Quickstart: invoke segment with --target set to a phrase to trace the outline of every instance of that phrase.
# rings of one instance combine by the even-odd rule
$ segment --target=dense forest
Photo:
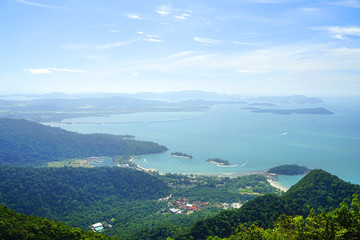
[[[114,239],[107,236],[106,235],[88,231],[84,231],[78,228],[73,228],[65,224],[39,217],[20,214],[10,209],[5,206],[0,206],[0,239],[13,240],[81,240],[90,239],[109,240]]]
[[[299,175],[304,174],[310,171],[307,167],[303,166],[299,166],[295,164],[291,164],[287,165],[283,165],[274,167],[269,169],[268,172],[271,173],[282,175]]]
[[[97,168],[39,168],[23,167],[1,166],[0,171],[0,205],[5,205],[12,209],[21,213],[45,217],[64,222],[86,229],[91,224],[98,221],[112,218],[115,216],[127,216],[117,221],[126,221],[126,218],[130,218],[133,210],[130,208],[135,206],[143,208],[144,214],[154,208],[161,208],[162,206],[157,206],[157,199],[169,194],[169,187],[164,181],[156,177],[143,172],[125,168],[111,168],[107,167]]]
[[[18,120],[14,119],[0,118],[0,164],[25,165],[41,166],[49,162],[79,157],[104,156],[127,155],[136,155],[161,152],[167,150],[167,148],[152,142],[130,140],[126,140],[126,136],[119,136],[104,134],[79,134],[74,132],[70,132],[59,128],[51,127],[25,120]]]
[[[317,215],[311,210],[306,218],[298,215],[296,216],[281,215],[275,222],[273,228],[267,229],[254,225],[248,226],[245,224],[240,224],[237,228],[235,234],[227,238],[223,238],[223,240],[243,240],[256,239],[269,240],[308,239],[320,240],[327,239],[336,239],[340,240],[359,239],[360,233],[360,207],[357,195],[354,196],[350,207],[344,202],[336,209],[327,213],[323,212]],[[208,240],[220,240],[222,239],[216,236],[208,237]]]
[[[91,168],[75,168],[71,167],[53,168],[39,168],[10,166],[2,165],[0,169],[0,205],[5,205],[21,213],[44,217],[63,222],[87,230],[89,225],[101,221],[111,222],[113,227],[107,230],[107,234],[125,239],[137,239],[141,231],[148,232],[150,226],[154,229],[159,229],[164,225],[176,224],[176,229],[182,229],[201,219],[211,217],[223,210],[223,203],[244,202],[266,193],[281,193],[270,185],[264,176],[255,175],[233,178],[199,177],[176,174],[168,174],[164,175],[150,174],[128,168],[109,167]],[[185,206],[187,204],[195,204],[199,206],[194,210],[183,209],[184,214],[171,214],[168,208]],[[180,198],[182,202],[175,206]]]

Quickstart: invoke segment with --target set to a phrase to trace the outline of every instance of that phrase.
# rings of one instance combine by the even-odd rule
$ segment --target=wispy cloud
[[[55,6],[43,4],[39,3],[33,2],[22,0],[17,0],[17,2],[28,5],[37,7],[50,8],[60,8],[57,6]]]
[[[181,52],[171,55],[168,57],[166,58],[168,59],[172,59],[184,57],[191,55],[195,53],[195,51],[184,51],[182,52]]]
[[[71,69],[62,68],[52,67],[47,67],[49,68],[44,68],[30,69],[26,71],[28,71],[32,74],[50,74],[54,72],[65,72],[80,73],[84,72],[83,70]]]
[[[222,42],[222,41],[209,38],[194,37],[194,39],[193,40],[197,42],[208,44],[214,44]]]
[[[163,15],[169,15],[172,11],[172,10],[169,5],[163,5],[159,7],[156,7],[156,10],[155,10],[158,14]]]
[[[355,8],[360,8],[360,1],[358,0],[342,0],[340,1],[335,1],[327,2],[328,4],[340,6]]]
[[[141,20],[142,18],[140,16],[133,14],[128,14],[127,17],[131,19]]]
[[[186,13],[182,13],[181,15],[174,16],[174,18],[181,20],[186,20],[189,16],[190,18],[190,15]]]
[[[96,46],[96,48],[100,50],[104,50],[108,49],[122,46],[130,44],[136,41],[132,40],[132,41],[128,41],[122,42],[113,43],[101,45]]]
[[[117,29],[116,29],[111,29],[107,31],[114,33],[119,32],[121,31]]]
[[[162,42],[162,40],[154,38],[146,38],[143,40],[150,42]]]
[[[360,36],[360,27],[354,27],[356,26],[348,27],[342,27],[337,26],[333,27],[329,27],[321,28],[327,30],[331,34],[333,38],[343,40],[348,38],[346,37],[356,36]]]

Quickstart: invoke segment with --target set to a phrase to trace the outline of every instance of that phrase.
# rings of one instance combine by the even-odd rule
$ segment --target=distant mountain
[[[37,95],[32,94],[30,95],[23,95],[1,96],[5,98],[16,99],[21,99],[25,98],[32,99],[67,99],[90,98],[102,98],[121,97],[125,97],[141,99],[146,100],[174,101],[192,100],[196,99],[207,100],[217,100],[215,101],[224,100],[238,100],[240,96],[231,96],[227,95],[219,94],[215,92],[211,92],[195,90],[186,90],[182,91],[177,91],[157,93],[152,92],[128,93],[88,93],[68,94],[57,92],[45,94]]]
[[[120,136],[105,134],[80,134],[53,127],[46,126],[41,124],[24,120],[0,118],[0,164],[25,165],[31,165],[35,166],[44,165],[48,162],[73,158],[97,156],[134,155],[164,152],[167,148],[151,142],[128,140],[123,138],[126,136]]]
[[[281,214],[292,215],[298,215],[307,216],[312,208],[317,212],[333,210],[344,200],[349,204],[353,194],[360,194],[360,186],[348,183],[331,174],[321,170],[312,170],[301,180],[287,191],[284,195],[280,196],[267,194],[259,197],[247,202],[239,210],[225,211],[220,213],[214,217],[198,221],[189,230],[179,234],[174,239],[205,239],[209,236],[227,237],[235,233],[237,226],[242,223],[253,224],[262,227],[270,227],[273,223]]]
[[[334,113],[324,108],[307,108],[305,109],[250,109],[251,111],[255,113],[269,113],[286,115],[293,114],[321,114],[319,115],[328,114],[334,114]]]
[[[195,99],[178,99],[178,101],[171,101],[142,99],[128,94],[117,94],[116,96],[108,97],[76,98],[52,98],[52,95],[45,99],[19,100],[4,100],[0,101],[0,117],[21,118],[40,122],[57,121],[68,118],[84,117],[89,116],[105,116],[119,114],[141,112],[168,112],[191,111],[203,111],[214,105],[228,103],[234,103],[234,101],[228,102],[221,100],[205,100],[197,98]],[[56,94],[53,96],[58,96],[62,94]]]
[[[255,97],[251,97],[246,100],[257,102],[262,101],[260,102],[277,103],[289,103],[308,104],[323,103],[323,102],[320,98],[303,96],[304,95],[295,95],[291,96],[273,96]]]

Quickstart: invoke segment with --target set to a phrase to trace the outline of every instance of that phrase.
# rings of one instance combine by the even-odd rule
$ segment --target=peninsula
[[[304,109],[248,109],[255,113],[265,113],[282,114],[286,115],[293,114],[334,114],[334,113],[324,108],[308,108]]]
[[[191,155],[179,152],[174,152],[169,155],[175,157],[180,157],[190,159],[191,159],[194,157]]]
[[[230,162],[229,161],[218,158],[210,158],[207,160],[205,161],[208,162],[219,165],[230,165]]]

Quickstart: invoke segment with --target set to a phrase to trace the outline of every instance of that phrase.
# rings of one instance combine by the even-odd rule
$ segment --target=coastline
[[[268,169],[265,170],[258,171],[240,172],[236,172],[226,173],[222,172],[214,173],[181,173],[181,174],[193,177],[201,176],[218,177],[225,177],[234,178],[243,176],[254,175],[256,174],[265,176],[269,184],[274,187],[285,192],[289,189],[281,185],[275,180],[272,178],[276,176],[276,174],[268,173]],[[157,169],[151,168],[145,168],[141,166],[138,164],[136,164],[136,169],[141,170],[139,171],[149,172],[147,173],[156,172],[162,175],[165,173],[160,173]],[[128,161],[135,163],[133,160],[135,158],[132,158]]]
[[[286,192],[286,191],[289,189],[281,185],[276,181],[272,179],[269,177],[267,177],[267,182],[268,180],[269,184],[276,188],[281,190],[282,191]]]

